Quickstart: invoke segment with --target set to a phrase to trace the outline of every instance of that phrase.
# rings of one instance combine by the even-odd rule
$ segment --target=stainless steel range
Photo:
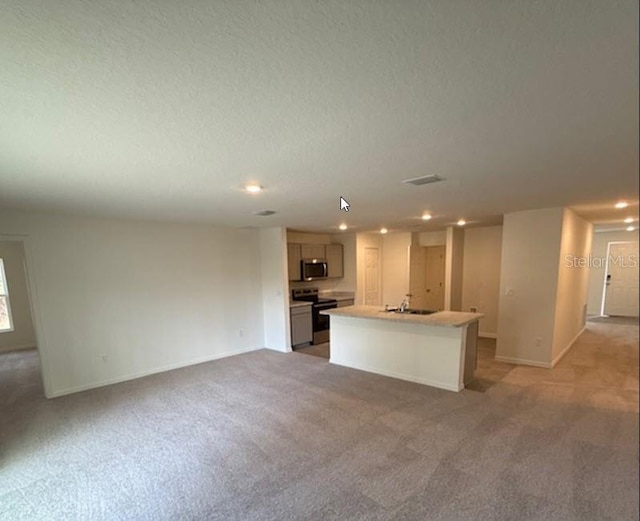
[[[320,298],[318,288],[303,288],[292,290],[292,300],[312,302],[313,330],[313,345],[324,343],[329,341],[329,337],[330,323],[329,316],[321,315],[319,311],[335,308],[337,307],[337,300],[328,298]]]

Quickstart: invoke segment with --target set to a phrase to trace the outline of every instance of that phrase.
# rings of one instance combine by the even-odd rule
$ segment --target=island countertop
[[[446,311],[440,311],[429,315],[409,314],[389,312],[377,306],[365,306],[359,305],[325,310],[319,313],[326,315],[335,316],[383,320],[404,323],[410,323],[441,327],[462,327],[477,321],[485,316],[481,313]]]

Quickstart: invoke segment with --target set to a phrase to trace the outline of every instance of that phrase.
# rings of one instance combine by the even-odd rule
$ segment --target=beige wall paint
[[[591,266],[589,272],[588,307],[587,311],[589,315],[600,315],[603,298],[603,290],[606,267],[607,246],[611,242],[637,242],[637,234],[632,232],[622,231],[615,231],[613,232],[594,232],[592,238],[591,261]]]
[[[434,246],[445,245],[446,243],[447,232],[443,230],[444,231],[422,232],[418,232],[417,235],[418,240],[417,242],[414,240],[413,244],[421,246]]]
[[[262,292],[259,233],[255,230],[224,229],[215,227],[67,217],[0,211],[0,234],[23,234],[27,236],[27,259],[36,327],[47,395],[51,397],[264,347]]]
[[[444,310],[461,311],[462,309],[463,273],[464,247],[464,229],[459,227],[448,227],[446,231],[445,270],[445,299]]]
[[[13,331],[0,333],[0,352],[26,348],[36,347],[36,339],[31,314],[27,282],[24,249],[23,242],[18,240],[0,240],[0,258],[3,259],[9,294],[10,307],[13,326]]]
[[[327,244],[331,243],[331,236],[328,234],[321,234],[298,232],[287,230],[286,234],[288,243],[311,244]]]
[[[463,268],[462,310],[468,311],[472,307],[476,307],[478,312],[486,314],[479,324],[480,336],[497,337],[498,308],[500,293],[500,280],[502,241],[502,226],[491,226],[465,229]]]
[[[552,344],[552,365],[556,363],[570,347],[585,325],[589,272],[588,267],[576,267],[580,264],[572,261],[576,257],[586,259],[591,251],[592,225],[569,209],[564,209],[555,307],[554,332]]]
[[[504,216],[501,262],[501,273],[498,318],[498,333],[496,355],[498,359],[548,367],[551,361],[560,251],[564,210],[560,208],[546,209],[511,213]]]
[[[400,233],[390,233],[382,237],[382,305],[387,304],[391,306],[398,306],[409,291],[409,248],[411,244],[411,232],[402,232]]]
[[[364,295],[364,282],[365,272],[364,268],[365,254],[365,248],[371,247],[374,248],[378,248],[380,252],[380,285],[382,285],[382,250],[383,246],[382,237],[380,234],[368,233],[358,233],[356,236],[356,261],[357,271],[356,294],[355,303],[359,305],[364,305],[365,300]],[[381,289],[381,295],[384,290],[383,286]]]
[[[496,359],[551,368],[566,352],[583,329],[589,274],[587,268],[576,268],[567,264],[567,256],[586,257],[591,249],[592,226],[569,209],[555,208],[514,213],[505,215],[503,230],[502,271],[500,290],[497,351]]]

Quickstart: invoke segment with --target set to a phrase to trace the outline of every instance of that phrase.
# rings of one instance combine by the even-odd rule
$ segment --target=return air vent
[[[410,179],[402,181],[402,183],[409,184],[417,185],[421,185],[433,183],[438,182],[443,180],[443,178],[439,176],[434,174],[435,175],[429,175]]]
[[[276,211],[270,210],[262,210],[254,212],[253,211],[253,215],[260,216],[270,216],[276,213]]]

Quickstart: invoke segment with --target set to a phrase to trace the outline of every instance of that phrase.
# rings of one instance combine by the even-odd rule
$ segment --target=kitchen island
[[[374,306],[351,306],[327,310],[321,313],[331,316],[330,341],[330,363],[362,370],[457,392],[464,389],[465,384],[472,380],[476,365],[477,349],[478,321],[485,315],[478,313],[443,311],[425,315],[389,312]]]

